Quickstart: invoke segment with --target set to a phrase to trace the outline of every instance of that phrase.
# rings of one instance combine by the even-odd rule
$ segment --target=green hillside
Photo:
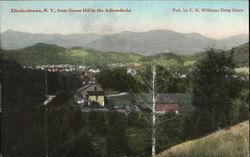
[[[133,53],[127,53],[105,52],[99,51],[91,49],[81,48],[82,47],[65,48],[50,44],[39,43],[32,46],[23,49],[11,50],[4,50],[4,57],[7,59],[13,59],[17,61],[23,65],[31,65],[54,64],[73,64],[94,66],[99,65],[103,65],[115,63],[128,63],[136,65],[142,65],[154,63],[160,65],[164,66],[181,67],[192,67],[196,61],[201,59],[206,55],[204,52],[191,55],[179,55],[172,53],[165,53],[157,54],[153,56],[144,56],[139,54]],[[249,66],[249,61],[248,59],[249,55],[248,51],[249,47],[248,43],[235,48],[235,61],[238,66]]]
[[[129,63],[138,62],[138,60],[143,56],[138,54],[130,53],[123,53],[105,52],[97,51],[90,49],[86,49],[78,47],[76,47],[69,49],[63,48],[55,45],[39,43],[33,46],[22,49],[16,50],[4,51],[4,56],[8,59],[12,59],[16,60],[23,65],[39,65],[44,64],[44,59],[46,60],[45,64],[68,64],[91,65],[103,65],[113,63]]]
[[[249,43],[245,43],[247,44],[244,44],[236,48],[235,51],[234,55],[236,63],[240,66],[249,66]]]
[[[235,47],[234,58],[234,60],[237,66],[242,67],[242,66],[246,67],[247,66],[248,68],[249,64],[249,43],[246,43],[237,47]],[[206,53],[204,52],[200,52],[202,53],[198,53],[190,55],[180,55],[180,58],[185,62],[191,61],[195,62],[199,60],[204,57],[205,57]],[[230,51],[228,51],[226,52],[231,53],[232,50],[228,50]]]
[[[158,155],[156,156],[159,157],[245,157],[249,156],[249,121],[248,121],[241,123],[228,129],[220,131],[217,132],[202,138],[186,142],[173,147],[165,151]]]

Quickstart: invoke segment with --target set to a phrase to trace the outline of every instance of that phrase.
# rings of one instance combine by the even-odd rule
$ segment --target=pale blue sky
[[[82,33],[98,33],[102,34],[113,33],[118,33],[124,31],[133,31],[138,32],[147,31],[155,29],[166,29],[184,33],[197,32],[212,38],[222,38],[239,34],[248,34],[249,28],[248,23],[249,9],[248,11],[249,1],[1,1],[1,10],[1,33],[9,29],[26,32],[39,33],[59,33],[63,34]],[[45,9],[43,8],[62,9],[81,9],[85,8],[102,9],[110,8],[117,9],[130,9],[131,13],[10,13],[10,9]],[[231,13],[173,13],[173,8],[185,9],[196,8],[205,8],[218,9],[222,8],[229,9],[243,9],[245,12]]]

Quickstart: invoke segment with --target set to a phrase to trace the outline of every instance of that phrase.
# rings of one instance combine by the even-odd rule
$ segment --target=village
[[[105,92],[101,86],[99,85],[94,81],[90,81],[86,83],[82,86],[82,87],[76,90],[75,93],[74,97],[76,102],[78,103],[81,108],[82,112],[99,111],[115,111],[125,113],[136,111],[136,112],[144,110],[150,107],[145,106],[147,105],[143,106],[143,104],[133,104],[133,96],[129,93],[124,92],[122,93],[111,95],[105,95]],[[169,113],[173,113],[178,114],[179,112],[179,104],[177,104],[177,102],[176,97],[172,94],[162,94],[159,101],[157,101],[156,108],[157,113],[162,114]]]
[[[140,96],[140,100],[135,93],[123,92],[114,94],[106,93],[105,89],[101,85],[96,82],[95,74],[99,73],[103,70],[103,66],[98,66],[94,67],[78,65],[62,64],[60,65],[45,65],[27,66],[23,66],[23,68],[33,69],[51,72],[71,73],[72,74],[81,80],[81,87],[76,89],[72,91],[75,101],[79,106],[82,112],[90,112],[94,111],[107,112],[119,112],[129,114],[127,113],[134,112],[147,111],[151,112],[152,104],[151,97],[153,96],[149,95]],[[188,112],[192,112],[192,108],[186,106],[191,106],[191,96],[187,94],[169,93],[159,93],[157,99],[155,107],[156,113],[161,115],[169,113],[179,114],[180,111]],[[107,65],[108,69],[112,69],[124,67],[127,68],[127,73],[134,77],[137,73],[138,69],[127,64],[117,63]],[[180,101],[181,97],[188,97],[190,101],[187,104]],[[56,96],[51,96],[45,101],[50,101]],[[179,74],[180,78],[186,77]]]
[[[119,68],[123,67],[127,69],[127,73],[134,77],[137,73],[139,69],[129,64],[117,63],[112,63],[114,64],[109,64],[105,67],[101,66],[94,66],[73,65],[69,64],[51,65],[22,66],[24,68],[33,69],[45,71],[50,72],[69,73],[73,75],[81,80],[81,87],[78,88],[72,91],[74,96],[74,100],[79,106],[82,112],[90,112],[94,111],[107,112],[114,112],[114,111],[123,113],[138,112],[144,111],[151,112],[152,110],[152,95],[146,94],[143,96],[128,92],[123,92],[111,94],[104,89],[96,80],[95,75],[101,72],[104,68],[113,69]],[[166,114],[173,113],[178,115],[181,112],[193,112],[194,108],[191,104],[192,104],[192,95],[185,93],[158,93],[156,102],[155,107],[156,114],[162,115]],[[174,73],[177,78],[186,78],[186,74]],[[249,76],[241,76],[243,80],[249,80]],[[52,97],[50,101],[56,96],[52,96]]]

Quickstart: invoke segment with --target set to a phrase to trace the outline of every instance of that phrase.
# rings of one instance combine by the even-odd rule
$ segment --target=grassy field
[[[159,157],[249,157],[249,121],[246,121],[239,124],[228,129],[219,131],[205,137],[190,141],[180,144],[169,149],[156,156]]]

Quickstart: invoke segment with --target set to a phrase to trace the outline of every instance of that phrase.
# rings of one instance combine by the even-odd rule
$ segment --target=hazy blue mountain
[[[131,52],[138,53],[146,55],[151,55],[159,53],[170,52],[181,54],[188,54],[197,52],[201,52],[210,47],[218,48],[227,50],[240,45],[248,42],[248,35],[240,35],[218,40],[206,37],[198,33],[179,33],[174,31],[166,30],[154,30],[146,32],[131,32],[127,31],[115,34],[106,35],[94,34],[73,34],[69,35],[53,34],[36,34],[20,32],[10,30],[1,34],[1,47],[5,49],[15,49],[22,48],[33,45],[37,43],[43,43],[54,44],[68,48],[73,47],[82,47],[91,48],[102,51],[111,52]]]
[[[55,45],[66,47],[68,48],[77,46],[84,47],[88,44],[92,42],[100,39],[104,37],[104,35],[94,34],[90,33],[86,34],[72,34],[68,35],[56,34],[37,34],[21,32],[10,30],[7,31],[2,33],[1,36],[1,47],[5,49],[15,49],[24,48],[38,43],[57,44]]]
[[[216,40],[208,38],[196,33],[185,34],[167,30],[155,30],[147,32],[123,32],[105,37],[102,39],[93,42],[89,44],[89,47],[104,51],[127,52],[134,52],[138,53],[147,54],[147,55],[165,52],[184,53],[191,53],[203,51],[205,47],[206,48],[214,46],[216,44]]]
[[[240,34],[242,35],[231,36],[233,37],[225,38],[220,40],[220,48],[225,49],[223,48],[227,49],[231,49],[232,47],[236,47],[243,44],[248,42],[249,40],[249,36],[245,34]]]

